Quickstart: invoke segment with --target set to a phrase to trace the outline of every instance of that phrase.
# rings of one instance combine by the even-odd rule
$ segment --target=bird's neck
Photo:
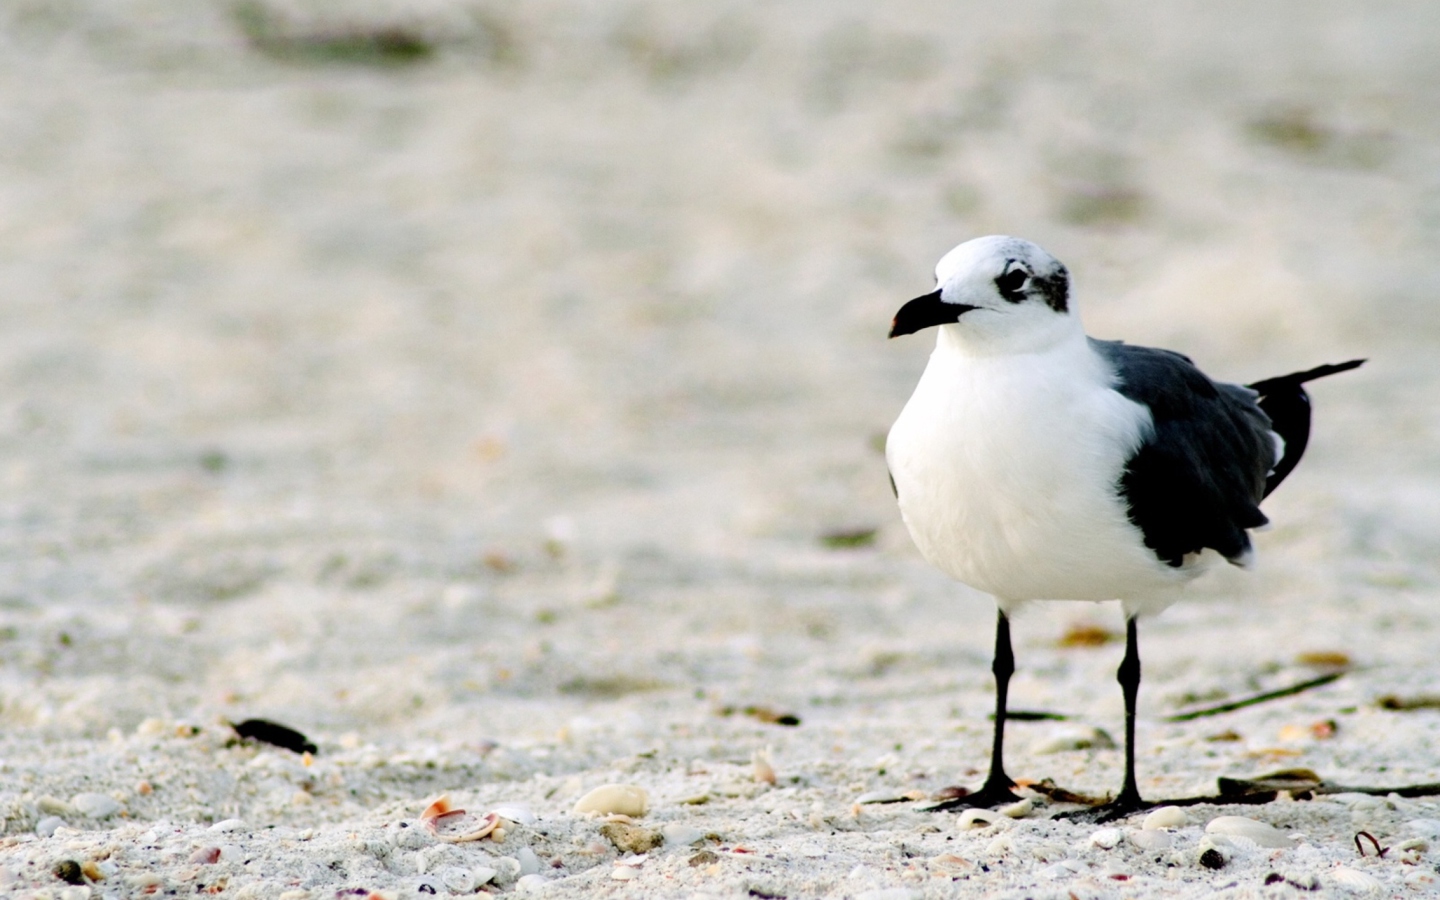
[[[1073,313],[1068,315],[1051,315],[1040,321],[1027,322],[1023,328],[1008,327],[1011,323],[1001,321],[994,323],[981,319],[964,318],[958,323],[938,326],[936,353],[976,358],[1043,354],[1087,349],[1086,338],[1080,320]]]

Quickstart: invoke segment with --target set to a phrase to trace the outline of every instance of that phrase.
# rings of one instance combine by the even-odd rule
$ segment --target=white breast
[[[1144,546],[1141,531],[1129,520],[1117,487],[1126,461],[1151,427],[1149,411],[1112,390],[1109,372],[1081,335],[1039,353],[970,355],[959,349],[944,329],[917,388],[890,432],[886,453],[905,523],[925,559],[952,577],[1007,602],[1040,599],[1149,601],[1199,573],[1198,564],[1177,570],[1162,563]]]

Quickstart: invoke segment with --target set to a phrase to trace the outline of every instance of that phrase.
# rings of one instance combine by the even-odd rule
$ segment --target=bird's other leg
[[[1003,763],[1003,747],[1007,708],[1008,685],[1015,668],[1008,616],[1001,609],[997,615],[995,650],[992,669],[996,682],[996,702],[990,770],[986,780],[978,791],[945,801],[930,808],[937,810],[964,808],[991,807],[1020,800],[1012,790],[1014,783],[1005,773]]]
[[[1141,667],[1138,650],[1138,633],[1136,617],[1132,616],[1127,621],[1126,653],[1117,672],[1117,679],[1121,686],[1125,705],[1125,773],[1121,791],[1114,800],[1095,808],[1067,814],[1062,817],[1097,822],[1110,822],[1149,808],[1152,804],[1147,803],[1140,797],[1135,774],[1135,720],[1141,674]]]

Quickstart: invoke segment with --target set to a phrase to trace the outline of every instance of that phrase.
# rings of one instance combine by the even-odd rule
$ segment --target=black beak
[[[942,302],[940,289],[907,302],[895,315],[889,335],[890,338],[915,333],[929,327],[957,322],[962,314],[977,308],[969,305]]]

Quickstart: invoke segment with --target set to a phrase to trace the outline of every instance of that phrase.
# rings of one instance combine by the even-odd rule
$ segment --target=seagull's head
[[[935,268],[937,289],[905,304],[894,317],[889,337],[911,334],[932,326],[954,326],[955,335],[968,345],[1018,348],[1071,332],[1079,323],[1070,306],[1069,276],[1065,266],[1038,245],[1009,236],[987,236],[964,242],[943,256]]]

